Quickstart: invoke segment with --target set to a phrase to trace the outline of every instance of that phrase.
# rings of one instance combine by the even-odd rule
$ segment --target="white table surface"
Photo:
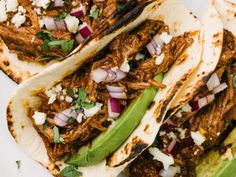
[[[8,101],[13,93],[17,88],[17,84],[10,80],[5,74],[0,71],[0,177],[52,177],[50,173],[38,164],[29,158],[16,144],[8,131],[7,126],[6,120],[5,116],[6,108]],[[196,16],[201,16],[206,9],[208,5],[209,1],[207,0],[182,0],[187,7],[193,11]],[[17,169],[15,160],[21,160],[21,168]],[[231,0],[234,1],[236,0]]]

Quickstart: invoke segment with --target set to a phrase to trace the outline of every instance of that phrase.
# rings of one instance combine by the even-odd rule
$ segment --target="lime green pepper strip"
[[[73,165],[86,166],[98,164],[100,162],[113,152],[126,140],[139,124],[149,106],[152,102],[158,90],[157,88],[151,87],[144,90],[141,95],[140,95],[133,101],[116,122],[114,126],[111,127],[106,131],[101,134],[93,140],[91,147],[84,146],[80,148],[77,154],[69,158],[66,163]],[[158,82],[162,82],[163,78],[163,73],[161,73],[153,78]]]

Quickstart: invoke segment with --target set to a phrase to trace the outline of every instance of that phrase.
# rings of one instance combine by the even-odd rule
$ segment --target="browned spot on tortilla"
[[[9,66],[11,64],[7,61],[3,61],[3,63],[5,66]]]
[[[148,146],[148,144],[143,141],[137,136],[133,138],[131,143],[128,145],[130,145],[129,148],[131,145],[131,151],[128,157],[122,161],[118,164],[117,164],[112,167],[117,167],[122,165],[127,162],[132,161],[130,160],[134,159],[144,151]],[[110,166],[112,165],[112,161],[114,160],[113,157],[112,155],[110,159],[108,159],[107,165]],[[129,151],[127,150],[126,150],[127,152]]]
[[[148,131],[150,126],[148,125],[150,124],[147,124],[144,129],[144,132],[147,133],[147,131]]]
[[[235,17],[235,11],[231,10],[228,9],[227,11],[229,14],[233,14]]]
[[[154,105],[156,104],[154,103],[156,102],[152,101],[147,110],[151,110]]]
[[[10,102],[7,108],[7,119],[8,129],[11,134],[15,140],[17,144],[16,134],[14,130],[13,123],[14,125],[14,121],[12,117],[12,112],[10,108],[12,103]]]
[[[186,53],[182,54],[184,55],[179,56],[175,63],[176,64],[178,65],[185,61],[188,57],[188,54]]]
[[[23,125],[21,125],[21,129],[24,129],[26,127]]]

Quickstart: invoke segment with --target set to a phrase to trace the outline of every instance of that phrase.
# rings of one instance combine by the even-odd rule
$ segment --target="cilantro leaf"
[[[155,30],[152,30],[152,29],[148,31],[148,34],[152,36],[155,35],[156,31],[155,33]]]
[[[89,13],[91,14],[89,16],[95,19],[95,20],[99,18],[100,17],[100,13],[99,9],[95,6],[93,6],[90,11]]]
[[[87,109],[92,108],[95,106],[94,103],[84,102],[80,105],[83,107]]]
[[[71,124],[75,122],[76,119],[72,117],[71,117],[67,120],[67,124]]]
[[[85,102],[87,95],[87,94],[84,88],[80,88],[78,93],[78,97],[76,102],[80,107],[84,101]]]
[[[64,18],[69,14],[67,12],[62,12],[58,17],[57,15],[56,20],[66,19]]]
[[[49,31],[43,30],[41,30],[41,31],[37,33],[37,37],[38,37],[45,40],[46,39],[50,40],[54,40],[53,36],[52,35]]]
[[[58,127],[55,126],[53,129],[53,139],[54,143],[63,143],[64,141],[65,140],[61,137],[60,136]]]
[[[20,169],[21,165],[21,160],[16,160],[17,169]]]
[[[234,74],[233,77],[233,85],[236,90],[236,74]]]
[[[66,177],[78,177],[82,176],[82,174],[79,170],[78,172],[75,166],[67,166],[69,167],[65,167],[60,173],[61,176]]]
[[[62,51],[66,53],[71,51],[73,49],[74,41],[75,40],[53,40],[55,41],[50,41],[48,44],[49,48],[51,48],[60,47]]]
[[[69,88],[68,91],[68,95],[73,98],[75,97],[75,94],[73,89]]]

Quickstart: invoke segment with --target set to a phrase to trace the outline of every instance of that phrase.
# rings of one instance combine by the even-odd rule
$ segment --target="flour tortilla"
[[[184,84],[189,76],[195,71],[201,60],[202,42],[201,23],[177,0],[160,0],[152,3],[146,7],[141,15],[132,22],[105,36],[98,40],[94,40],[89,43],[79,52],[69,57],[60,63],[56,63],[42,72],[32,77],[21,85],[12,98],[8,106],[7,114],[9,129],[12,135],[23,150],[35,160],[51,171],[52,175],[58,175],[60,169],[66,166],[62,160],[55,163],[50,162],[45,146],[42,139],[33,126],[31,120],[27,115],[29,107],[37,107],[39,102],[38,98],[34,95],[42,90],[50,88],[67,76],[76,70],[89,58],[94,55],[103,48],[117,36],[125,31],[129,31],[140,24],[147,19],[162,20],[169,26],[170,32],[173,36],[180,35],[188,31],[193,39],[193,43],[183,54],[184,60],[179,64],[174,64],[164,78],[163,83],[167,86],[158,92],[154,100],[154,104],[147,111],[140,124],[123,145],[108,159],[96,165],[78,169],[83,173],[83,177],[89,177],[93,176],[100,177],[115,177],[133,160],[153,142],[167,110],[168,110],[180,86]]]

